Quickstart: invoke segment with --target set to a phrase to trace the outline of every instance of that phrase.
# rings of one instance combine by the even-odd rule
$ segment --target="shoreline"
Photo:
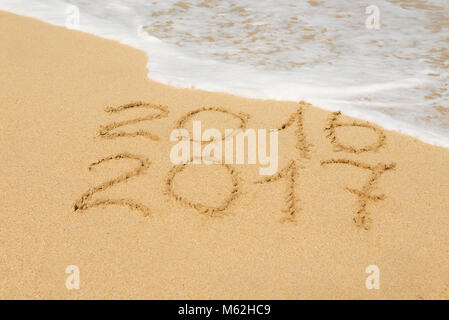
[[[220,70],[223,74],[217,78],[213,75],[202,79],[190,79],[184,71],[168,77],[160,70],[161,66],[154,66],[149,56],[147,42],[152,43],[160,42],[157,38],[152,38],[151,34],[144,34],[143,28],[136,32],[137,36],[127,30],[113,35],[108,28],[96,30],[94,26],[95,17],[88,17],[90,23],[86,30],[75,30],[106,39],[112,40],[135,49],[144,51],[147,57],[146,67],[152,69],[153,65],[157,71],[147,72],[149,80],[181,89],[197,89],[213,93],[223,93],[251,99],[285,102],[306,101],[327,111],[341,111],[344,115],[375,123],[385,129],[394,131],[414,138],[426,143],[442,147],[449,148],[449,140],[443,131],[439,130],[435,127],[431,130],[424,129],[428,123],[424,122],[420,125],[411,121],[389,115],[389,106],[382,103],[371,104],[374,108],[360,109],[354,106],[354,102],[329,97],[325,98],[317,97],[311,94],[306,97],[296,92],[313,92],[318,89],[315,85],[297,83],[297,79],[291,75],[284,79],[287,75],[281,73],[274,78],[278,80],[269,82],[264,73],[250,67],[238,66],[220,61],[210,61],[208,65],[201,65],[195,56],[183,55],[179,52],[172,52],[163,45],[152,53],[160,65],[164,55],[170,55],[175,60],[177,69],[182,69],[185,64],[193,64],[201,74],[207,73],[207,67]],[[354,91],[361,90],[368,94],[377,86],[384,86],[383,91],[377,93],[381,95],[388,94],[387,88],[394,86],[412,88],[415,82],[421,82],[416,79],[408,78],[389,83],[367,84],[363,87],[349,86],[345,88],[335,87],[328,87],[333,91]],[[56,26],[65,27],[62,17],[45,17],[45,5],[30,16],[27,12],[26,16]],[[237,79],[228,79],[230,74],[238,74],[240,71],[254,79],[261,79],[259,83],[248,84]],[[436,114],[427,114],[427,122],[436,117],[444,119],[445,115],[444,106],[439,106],[443,110]],[[275,90],[271,91],[273,82],[277,87],[280,82],[283,93],[278,95]],[[222,75],[224,82],[239,82],[239,86],[227,86],[219,81]],[[266,83],[267,90],[262,92],[257,87],[262,83]],[[19,14],[25,14],[26,10],[8,7]],[[65,4],[61,2],[57,10],[65,13]],[[394,105],[401,106],[398,110],[406,106],[394,103],[390,101]],[[141,41],[143,37],[150,37],[145,41]],[[359,101],[360,106],[367,101]],[[290,83],[296,84],[291,87]]]
[[[414,138],[304,103],[249,99],[226,94],[175,88],[148,80],[145,52],[115,42],[0,11],[0,39],[4,47],[0,52],[0,68],[5,76],[0,79],[2,146],[0,190],[2,194],[0,223],[3,227],[0,238],[4,251],[0,265],[0,298],[59,299],[313,299],[449,299],[449,285],[447,278],[449,190],[449,149],[423,143]],[[189,166],[179,171],[170,161],[170,133],[182,119],[190,131],[192,120],[201,119],[206,127],[223,129],[239,127],[238,114],[247,114],[247,128],[279,128],[279,177],[261,181],[257,165],[235,165],[235,171],[216,165]],[[114,113],[107,111],[137,101],[163,106],[168,112],[162,117],[130,124],[111,132],[126,131],[130,136],[102,137],[101,130],[109,125],[149,116],[149,110],[130,110]],[[81,285],[79,290],[68,290],[65,285],[67,265],[80,268]],[[381,277],[380,290],[366,288],[367,268],[373,265],[379,266]],[[191,112],[205,107],[224,108],[228,113],[206,112],[191,117]],[[132,133],[144,130],[158,137],[156,141]],[[148,214],[141,213],[138,204],[148,208]]]

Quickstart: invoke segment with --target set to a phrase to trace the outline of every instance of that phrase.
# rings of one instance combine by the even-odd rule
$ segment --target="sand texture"
[[[115,42],[0,11],[0,298],[63,298],[143,298],[156,299],[179,298],[223,299],[252,298],[277,299],[331,298],[449,299],[449,151],[344,115],[323,110],[305,103],[255,100],[191,89],[178,89],[148,80],[145,53]],[[173,165],[168,157],[173,143],[168,140],[172,130],[180,127],[191,130],[193,120],[201,120],[204,128],[279,128],[279,171],[273,176],[259,176],[259,165]],[[68,290],[65,286],[67,265],[80,267],[80,290]],[[377,265],[380,271],[380,289],[368,290],[365,285],[368,265]]]

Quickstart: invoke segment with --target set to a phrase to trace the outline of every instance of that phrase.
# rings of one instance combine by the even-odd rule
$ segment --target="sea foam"
[[[449,2],[436,0],[420,1],[379,0],[375,1],[271,1],[172,1],[117,0],[113,1],[53,0],[1,0],[0,9],[36,18],[55,25],[66,26],[69,20],[73,25],[75,12],[79,11],[79,30],[124,43],[145,51],[148,56],[149,79],[176,86],[226,92],[252,98],[298,101],[303,100],[329,110],[341,110],[345,114],[377,123],[386,129],[395,130],[418,138],[429,143],[449,147]],[[378,30],[371,23],[379,18]]]

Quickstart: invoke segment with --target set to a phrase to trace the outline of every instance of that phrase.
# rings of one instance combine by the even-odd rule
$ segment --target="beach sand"
[[[145,53],[115,42],[0,11],[0,148],[0,299],[80,298],[219,299],[257,298],[262,299],[354,298],[359,299],[449,299],[449,150],[423,143],[415,139],[303,103],[257,100],[191,89],[178,89],[148,80]],[[190,165],[174,168],[168,155],[174,143],[169,141],[170,133],[184,116],[184,128],[191,130],[193,120],[202,120],[203,127],[236,128],[243,123],[249,128],[279,128],[279,175],[260,184],[259,165]],[[66,267],[76,265],[80,271],[80,289],[68,290],[66,286]],[[380,288],[368,290],[366,268],[372,264],[379,268]],[[106,110],[139,101],[149,107],[110,112]],[[122,121],[145,117],[149,114],[160,116],[120,127]],[[188,112],[201,108],[219,108],[189,116]],[[117,137],[119,131],[132,134]]]

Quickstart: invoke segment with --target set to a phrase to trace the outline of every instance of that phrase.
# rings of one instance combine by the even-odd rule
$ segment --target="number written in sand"
[[[370,151],[376,151],[384,145],[386,137],[382,130],[376,127],[369,123],[357,121],[355,120],[350,123],[344,123],[338,122],[338,118],[341,116],[341,112],[338,111],[331,114],[328,120],[328,124],[325,130],[327,132],[327,136],[331,141],[335,152],[343,151],[357,154]],[[376,133],[377,137],[377,141],[369,145],[361,147],[356,147],[345,145],[338,140],[336,132],[336,128],[337,129],[342,127],[357,127],[369,129]]]
[[[203,112],[214,112],[231,115],[233,118],[239,119],[240,123],[238,129],[242,130],[242,131],[246,130],[247,124],[250,115],[243,113],[235,113],[221,107],[203,107],[192,111],[190,111],[179,119],[176,124],[176,129],[183,129],[187,121],[194,116]],[[190,138],[190,141],[195,142],[208,144],[211,141],[196,141],[192,138]],[[224,135],[221,140],[225,140],[227,137]]]
[[[371,171],[371,174],[366,184],[359,190],[347,187],[344,189],[358,197],[358,207],[356,215],[353,220],[357,226],[362,227],[367,230],[369,229],[371,221],[367,208],[368,201],[374,201],[385,200],[385,194],[375,195],[370,194],[376,186],[379,178],[384,172],[395,168],[397,164],[391,163],[392,164],[379,163],[376,165],[371,165],[347,159],[330,159],[332,160],[322,161],[320,165],[324,166],[334,164],[348,165]]]
[[[183,164],[175,165],[169,172],[166,181],[166,194],[176,201],[186,207],[194,209],[201,214],[212,217],[223,216],[225,211],[231,204],[240,194],[240,190],[239,179],[237,173],[233,167],[227,164],[219,164],[227,170],[231,177],[232,188],[229,194],[223,201],[220,205],[215,207],[206,205],[199,203],[195,203],[179,195],[174,191],[174,180],[176,175],[181,172],[187,167],[188,163],[181,163]]]
[[[340,122],[341,112],[334,112],[329,116],[325,130],[335,152],[346,152],[357,154],[372,151],[377,151],[385,144],[386,136],[382,130],[371,124],[355,120],[351,122]],[[96,206],[118,205],[125,206],[139,212],[144,215],[149,215],[149,208],[130,199],[92,199],[94,194],[105,190],[115,185],[144,174],[150,165],[148,159],[128,153],[121,153],[103,159],[91,164],[89,170],[102,163],[113,160],[137,160],[139,164],[135,169],[103,183],[86,191],[74,205],[75,212],[80,212]],[[379,201],[385,198],[384,194],[376,195],[371,194],[379,178],[384,172],[394,168],[396,164],[383,164],[371,165],[347,159],[333,159],[320,162],[322,166],[338,164],[356,167],[370,171],[371,173],[367,182],[360,190],[349,188],[344,189],[358,197],[358,206],[354,221],[357,226],[369,229],[370,218],[366,208],[369,201]],[[165,193],[171,198],[182,205],[193,209],[204,215],[211,217],[223,216],[230,205],[239,197],[241,193],[239,179],[234,167],[227,164],[221,164],[231,176],[232,188],[230,192],[218,206],[210,206],[192,201],[178,194],[174,188],[174,180],[177,174],[183,171],[193,161],[191,158],[189,162],[173,166],[168,173],[165,184]],[[146,130],[138,130],[133,132],[117,131],[120,127],[168,117],[168,107],[142,102],[135,102],[115,107],[108,107],[104,111],[111,114],[138,108],[158,111],[145,116],[119,122],[115,122],[100,127],[99,136],[103,138],[112,139],[120,137],[143,137],[153,140],[159,140],[159,137]],[[293,159],[278,173],[255,182],[255,184],[272,183],[283,179],[287,181],[285,198],[286,206],[282,211],[286,214],[280,221],[294,221],[299,211],[297,204],[298,200],[295,191],[299,167],[297,163],[298,159]],[[304,111],[310,104],[301,101],[298,107],[277,130],[282,131],[291,127],[295,127],[296,144],[295,148],[301,152],[300,157],[310,159],[313,144],[309,143],[304,128]],[[243,131],[246,130],[250,116],[244,113],[231,111],[222,107],[202,107],[188,112],[179,119],[175,125],[177,129],[184,129],[188,120],[199,114],[207,112],[230,116],[240,121],[236,129]],[[344,127],[356,127],[373,131],[377,136],[377,140],[370,144],[359,146],[352,146],[339,140],[337,136],[337,129]],[[190,139],[195,145],[196,139]],[[221,140],[227,139],[226,134]]]
[[[286,123],[282,124],[278,129],[280,131],[288,128],[294,124],[296,124],[296,128],[295,133],[297,141],[295,147],[301,151],[301,156],[305,158],[309,158],[309,154],[313,145],[307,142],[307,138],[305,133],[303,124],[304,120],[304,110],[303,105],[309,105],[302,101],[299,107],[289,118]]]
[[[149,114],[145,116],[119,122],[114,122],[109,124],[105,126],[101,126],[99,132],[99,136],[102,138],[112,139],[120,137],[134,137],[141,136],[147,138],[151,140],[159,140],[159,137],[145,130],[140,130],[133,132],[124,132],[126,131],[112,132],[112,131],[120,127],[124,126],[138,123],[143,121],[147,121],[164,118],[168,117],[168,108],[165,106],[142,102],[135,102],[127,104],[116,107],[109,107],[105,108],[105,112],[112,114],[136,108],[140,108],[156,110],[159,112],[155,114]]]
[[[280,222],[292,222],[295,220],[295,216],[297,212],[296,199],[295,190],[295,186],[297,175],[297,170],[296,163],[293,159],[289,164],[278,173],[269,177],[256,181],[255,184],[259,184],[273,182],[280,180],[282,178],[286,178],[288,183],[287,186],[285,202],[286,201],[286,208],[282,211],[286,213],[286,217],[282,218]]]
[[[116,155],[105,158],[93,163],[89,166],[89,170],[91,170],[100,164],[114,160],[123,160],[128,159],[137,161],[139,164],[134,170],[127,172],[113,179],[107,181],[86,191],[74,205],[74,211],[79,212],[84,211],[90,208],[101,206],[117,205],[122,206],[126,206],[132,210],[140,212],[144,216],[148,216],[150,212],[149,208],[130,199],[102,199],[92,200],[92,196],[96,193],[100,192],[120,183],[126,182],[130,179],[144,174],[150,165],[150,161],[146,157],[131,154],[126,152],[124,153],[120,153]]]

